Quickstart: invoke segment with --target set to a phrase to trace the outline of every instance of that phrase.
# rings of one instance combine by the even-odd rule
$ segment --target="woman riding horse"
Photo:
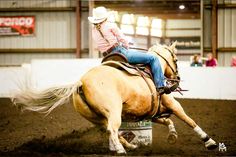
[[[128,143],[125,139],[118,135],[118,131],[123,118],[124,119],[131,116],[142,117],[148,114],[152,109],[152,96],[154,95],[155,104],[157,104],[159,99],[157,94],[151,92],[143,78],[139,76],[134,76],[113,67],[104,64],[93,68],[83,75],[81,79],[77,83],[63,87],[53,87],[44,91],[39,93],[32,91],[25,91],[18,95],[16,95],[14,100],[15,104],[19,104],[23,109],[28,110],[46,113],[48,114],[57,107],[67,103],[72,96],[74,108],[84,117],[95,124],[104,126],[110,134],[109,137],[109,149],[118,153],[126,153],[123,145],[133,149],[137,146]],[[161,111],[168,109],[172,111],[177,117],[189,125],[205,144],[205,147],[209,149],[213,149],[217,147],[216,142],[211,138],[186,114],[178,101],[170,94],[164,94],[160,96],[162,100],[161,105],[162,103]],[[155,45],[150,48],[147,54],[151,54],[160,61],[160,68],[164,73],[167,78],[177,79],[178,75],[177,64],[177,58],[174,52],[176,43],[175,43],[170,46]],[[172,121],[169,119],[157,119],[153,118],[154,122],[158,121],[168,125],[170,131],[175,131]],[[153,82],[149,77],[147,80],[151,86],[153,92],[156,88]],[[129,54],[130,52],[126,50],[125,53]]]
[[[165,94],[163,93],[168,94],[175,90],[178,86],[177,82],[171,86],[166,86],[165,80],[160,64],[159,59],[153,55],[144,52],[140,52],[135,50],[131,50],[130,51],[128,42],[124,35],[116,25],[111,23],[107,22],[108,15],[109,15],[105,7],[98,7],[93,10],[93,17],[88,17],[88,19],[94,26],[92,30],[92,35],[95,42],[95,44],[100,52],[102,52],[103,56],[105,56],[111,53],[118,52],[124,55],[127,59],[129,63],[134,64],[149,64],[154,78],[154,82],[160,95]]]

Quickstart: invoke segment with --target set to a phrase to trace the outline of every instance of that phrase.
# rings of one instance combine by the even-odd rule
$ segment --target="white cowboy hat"
[[[109,13],[108,13],[106,8],[104,7],[98,7],[94,9],[93,10],[93,17],[88,17],[88,20],[92,23],[97,24],[95,23],[100,23],[107,19],[109,15]]]

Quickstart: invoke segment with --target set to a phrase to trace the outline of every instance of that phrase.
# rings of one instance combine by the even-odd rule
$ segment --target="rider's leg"
[[[186,123],[191,127],[193,128],[193,129],[201,139],[205,142],[205,146],[209,149],[212,149],[217,147],[216,142],[210,138],[208,136],[191,118],[185,113],[182,107],[178,101],[176,101],[172,95],[164,95],[166,94],[162,95],[162,104],[166,106],[167,108],[171,109],[176,116]]]
[[[154,80],[154,82],[157,88],[159,94],[161,95],[165,93],[168,94],[175,90],[178,86],[178,84],[174,84],[170,86],[166,86],[165,79],[161,66],[159,59],[155,56],[151,54],[138,51],[130,50],[129,50],[127,55],[128,57],[128,61],[131,63],[137,64],[139,63],[148,64],[150,65]]]
[[[157,87],[161,87],[165,86],[164,80],[165,80],[164,74],[163,74],[160,63],[158,58],[154,56],[154,55],[139,51],[135,50],[128,50],[122,47],[118,47],[117,50],[118,51],[119,51],[127,57],[129,63],[134,64],[149,64],[151,68],[152,73],[154,78],[154,82]]]
[[[177,89],[177,84],[172,86],[173,87],[167,87],[164,80],[166,80],[165,79],[160,63],[159,59],[155,56],[151,54],[140,51],[134,50],[128,50],[121,46],[118,46],[112,51],[116,52],[120,52],[124,55],[125,55],[128,60],[129,63],[134,64],[148,64],[150,65],[154,80],[154,82],[160,95],[165,93],[167,94],[171,93],[171,91],[175,90],[176,87]]]

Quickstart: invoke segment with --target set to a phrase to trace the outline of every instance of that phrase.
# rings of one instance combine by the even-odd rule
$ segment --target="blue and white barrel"
[[[122,124],[119,130],[119,134],[121,135],[130,143],[138,145],[146,145],[144,146],[151,145],[152,143],[152,122],[150,121],[141,121],[137,122],[122,122]]]

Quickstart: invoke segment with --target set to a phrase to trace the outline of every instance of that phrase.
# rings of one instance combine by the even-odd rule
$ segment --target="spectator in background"
[[[213,67],[217,66],[217,62],[216,58],[214,58],[212,53],[208,53],[207,56],[206,67]]]
[[[201,64],[200,56],[197,54],[196,53],[193,57],[192,64],[191,62],[190,66],[195,67],[202,67],[202,62]]]
[[[231,67],[236,67],[236,56],[233,56],[231,62]]]

